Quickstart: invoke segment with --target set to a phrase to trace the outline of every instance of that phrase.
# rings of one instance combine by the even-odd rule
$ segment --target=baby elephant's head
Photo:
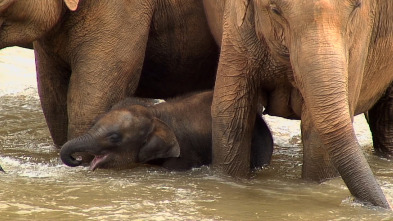
[[[74,153],[87,153],[95,156],[90,165],[90,169],[103,168],[127,168],[132,167],[137,163],[144,163],[154,159],[174,157],[179,157],[180,153],[180,148],[174,132],[162,121],[154,117],[146,107],[138,105],[134,105],[128,108],[121,108],[112,110],[99,119],[89,131],[85,134],[69,141],[62,146],[60,154],[61,159],[66,165],[74,167],[80,165],[81,161],[74,158]]]

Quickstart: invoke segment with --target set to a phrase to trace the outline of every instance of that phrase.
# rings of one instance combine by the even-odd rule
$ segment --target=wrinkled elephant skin
[[[62,147],[60,155],[63,162],[69,166],[78,166],[82,163],[72,156],[78,152],[86,152],[95,156],[90,165],[90,169],[103,168],[126,168],[133,167],[141,163],[155,164],[171,170],[185,170],[211,163],[211,116],[210,112],[213,95],[213,91],[208,91],[176,98],[153,106],[152,101],[135,98],[129,98],[117,104],[109,112],[102,116],[86,134],[69,141]],[[253,138],[251,152],[251,168],[257,168],[269,163],[273,150],[273,142],[271,134],[267,126],[261,117],[257,115]]]
[[[86,132],[95,118],[110,109],[113,104],[128,96],[164,98],[171,97],[189,92],[212,88],[214,84],[218,53],[218,49],[210,32],[205,17],[202,2],[195,0],[188,1],[166,0],[161,1],[149,0],[144,1],[134,0],[81,0],[3,0],[0,4],[0,15],[2,24],[0,28],[0,48],[17,45],[27,47],[34,43],[39,94],[44,114],[55,145],[60,146],[70,139]]]
[[[313,0],[295,1],[271,0],[227,0],[205,5],[208,20],[211,27],[219,27],[216,13],[221,13],[223,23],[220,60],[217,75],[212,108],[213,132],[213,165],[232,175],[241,176],[247,173],[248,167],[246,146],[250,146],[252,118],[256,111],[258,96],[265,98],[266,113],[287,118],[297,118],[302,120],[302,137],[304,146],[303,178],[319,181],[325,180],[336,175],[336,170],[340,174],[352,194],[359,199],[386,208],[390,207],[381,189],[377,183],[357,141],[352,124],[353,116],[368,111],[376,103],[392,82],[393,59],[393,1],[363,1]]]

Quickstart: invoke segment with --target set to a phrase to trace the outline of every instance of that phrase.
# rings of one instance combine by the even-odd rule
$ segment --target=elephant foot
[[[383,149],[376,147],[375,143],[374,146],[374,154],[380,157],[380,158],[384,158],[389,160],[393,159],[393,151],[392,149],[388,150]]]

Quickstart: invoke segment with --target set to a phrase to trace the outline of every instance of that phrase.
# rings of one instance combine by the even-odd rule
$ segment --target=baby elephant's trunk
[[[78,152],[83,152],[85,153],[90,152],[89,150],[91,146],[91,140],[92,140],[91,136],[87,135],[82,135],[84,136],[78,137],[69,141],[62,146],[60,153],[60,157],[64,164],[71,167],[75,167],[81,165],[82,161],[74,158],[73,155],[74,154]]]

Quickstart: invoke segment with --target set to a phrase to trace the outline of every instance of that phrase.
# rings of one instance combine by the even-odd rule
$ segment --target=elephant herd
[[[38,89],[43,112],[54,144],[61,148],[60,155],[64,163],[72,167],[89,162],[91,169],[133,166],[137,163],[151,163],[178,170],[209,164],[218,171],[237,177],[247,177],[252,169],[269,163],[273,146],[272,135],[261,117],[262,113],[291,119],[300,119],[304,152],[302,175],[304,179],[320,182],[340,175],[350,191],[357,199],[384,208],[391,209],[366,160],[357,141],[352,123],[354,115],[367,113],[376,154],[389,158],[393,155],[393,92],[391,87],[393,72],[393,1],[379,0],[308,0],[298,1],[276,0],[38,0],[0,0],[0,47],[33,45],[36,61]],[[166,103],[155,104],[153,98],[169,99]],[[83,162],[74,158],[76,152],[82,153]]]

